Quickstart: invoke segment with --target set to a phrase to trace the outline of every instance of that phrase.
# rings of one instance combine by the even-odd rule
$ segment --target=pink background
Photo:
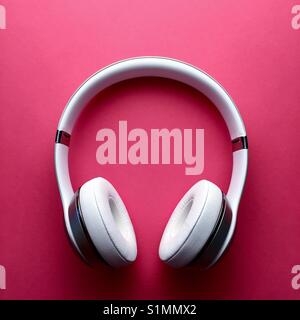
[[[1,167],[0,263],[7,269],[7,291],[0,291],[1,299],[139,298],[264,299],[300,299],[300,292],[291,288],[291,269],[294,264],[300,264],[299,169],[300,32],[291,28],[291,9],[296,1],[274,0],[167,1],[1,0],[7,11],[7,30],[0,30],[0,89]],[[183,60],[202,68],[223,84],[237,104],[246,124],[250,145],[249,174],[240,208],[237,229],[232,246],[216,268],[204,273],[195,267],[175,271],[162,264],[158,257],[158,246],[163,229],[174,207],[185,191],[201,178],[210,179],[226,191],[230,179],[231,163],[231,145],[227,130],[219,114],[203,96],[180,84],[160,79],[133,80],[116,86],[99,95],[84,112],[72,138],[70,157],[72,178],[75,189],[93,177],[102,176],[111,181],[121,194],[133,221],[138,241],[138,260],[126,269],[114,270],[102,265],[95,269],[86,266],[73,251],[65,234],[62,209],[55,178],[53,160],[54,138],[58,120],[69,97],[85,78],[99,69],[117,60],[139,55],[163,55]],[[184,176],[184,165],[99,166],[95,158],[98,143],[95,139],[96,132],[103,127],[116,129],[120,120],[127,120],[129,128],[205,128],[205,168],[202,176]]]

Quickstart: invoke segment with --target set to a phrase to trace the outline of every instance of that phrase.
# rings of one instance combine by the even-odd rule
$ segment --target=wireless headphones
[[[124,80],[141,77],[161,77],[176,80],[191,86],[204,94],[214,103],[226,122],[231,137],[233,148],[233,168],[229,189],[226,195],[214,183],[204,180],[197,182],[182,198],[172,214],[162,236],[159,249],[159,257],[167,264],[174,267],[183,267],[196,260],[204,269],[212,266],[221,256],[228,245],[233,235],[236,223],[238,207],[246,178],[248,159],[248,146],[246,133],[243,121],[235,105],[227,93],[217,82],[204,72],[188,64],[173,59],[157,57],[142,57],[121,61],[111,65],[99,71],[86,80],[74,94],[69,101],[61,117],[56,134],[55,147],[55,165],[57,180],[63,205],[65,224],[70,238],[74,246],[85,261],[92,262],[100,259],[112,266],[117,267],[131,263],[136,259],[137,249],[135,233],[129,216],[125,206],[115,188],[106,179],[98,177],[87,182],[74,193],[69,176],[68,159],[69,144],[73,128],[82,110],[93,97],[101,91],[114,84]]]

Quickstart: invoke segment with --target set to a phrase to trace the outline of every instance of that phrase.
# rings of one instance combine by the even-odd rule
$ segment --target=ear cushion
[[[137,249],[135,233],[129,216],[126,208],[115,188],[108,181],[103,178],[96,178],[87,182],[80,188],[79,195],[79,202],[82,218],[90,238],[94,246],[104,260],[109,264],[115,267],[122,266],[134,261],[137,255]]]
[[[194,259],[204,247],[213,231],[217,223],[222,207],[222,201],[223,199],[221,190],[214,184],[206,180],[201,180],[190,189],[179,202],[171,216],[165,229],[160,243],[159,254],[161,260],[174,267],[181,267],[186,265]]]

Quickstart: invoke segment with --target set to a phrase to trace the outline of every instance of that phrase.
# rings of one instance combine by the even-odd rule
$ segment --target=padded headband
[[[198,90],[210,99],[218,109],[224,119],[229,131],[233,145],[233,167],[231,180],[227,196],[228,203],[231,207],[233,215],[233,220],[235,221],[238,206],[246,178],[248,158],[248,146],[245,128],[243,121],[234,103],[221,85],[204,72],[186,63],[167,58],[157,57],[140,57],[121,61],[111,65],[97,72],[85,81],[74,94],[68,102],[62,115],[57,129],[55,149],[55,165],[57,178],[64,209],[66,215],[74,193],[70,180],[68,164],[68,155],[69,143],[73,128],[81,112],[91,99],[101,91],[110,86],[124,80],[141,77],[159,77],[171,79],[184,83]]]

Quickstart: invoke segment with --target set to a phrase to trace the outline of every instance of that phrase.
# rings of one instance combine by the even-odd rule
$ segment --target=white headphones
[[[160,244],[159,253],[161,260],[174,267],[183,267],[196,260],[204,268],[212,266],[221,256],[232,238],[236,223],[238,207],[246,178],[248,158],[248,146],[246,133],[243,121],[235,105],[227,93],[217,82],[204,72],[188,64],[173,59],[157,57],[142,57],[121,61],[111,65],[97,72],[84,82],[70,99],[61,117],[56,134],[55,147],[55,165],[57,180],[63,205],[65,223],[70,239],[82,258],[88,262],[92,262],[100,259],[112,266],[117,267],[133,262],[136,258],[137,254],[136,238],[130,218],[123,202],[114,187],[105,178],[95,178],[85,183],[79,190],[74,193],[69,176],[68,159],[69,143],[73,128],[82,110],[92,98],[102,90],[114,84],[124,80],[140,77],[161,77],[176,80],[191,86],[206,95],[216,106],[226,122],[231,138],[233,146],[233,169],[229,189],[226,195],[213,183],[205,180],[199,181],[186,193],[177,206],[171,216],[163,234]]]

